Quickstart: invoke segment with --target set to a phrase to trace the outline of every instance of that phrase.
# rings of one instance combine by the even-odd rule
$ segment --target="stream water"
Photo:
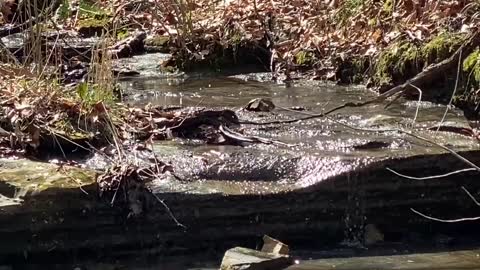
[[[445,150],[433,147],[426,147],[424,143],[397,132],[393,129],[417,130],[435,126],[442,118],[446,107],[428,102],[420,102],[400,100],[386,108],[381,104],[364,107],[342,109],[328,118],[316,119],[288,124],[260,126],[242,125],[243,134],[257,136],[285,143],[268,145],[254,144],[243,147],[224,145],[208,145],[191,140],[178,140],[156,143],[155,151],[163,160],[173,163],[184,179],[200,180],[194,188],[190,182],[187,189],[199,192],[218,192],[229,194],[271,193],[307,187],[329,178],[381,160],[439,153]],[[178,106],[187,108],[230,109],[235,111],[241,120],[266,121],[303,117],[307,114],[319,113],[348,102],[358,102],[372,98],[376,95],[362,87],[342,87],[316,82],[299,82],[293,87],[261,81],[268,78],[268,74],[243,75],[232,77],[217,77],[198,74],[187,77],[143,77],[122,80],[122,86],[126,93],[125,102],[140,106],[148,104],[156,106]],[[421,131],[425,135],[460,151],[478,149],[478,143],[465,136],[453,133]],[[250,112],[240,109],[254,98],[270,98],[277,107],[272,113]],[[460,110],[450,109],[443,124],[458,129],[470,127]],[[385,132],[368,132],[367,129],[389,130]],[[174,183],[174,189],[179,189],[179,183]],[[356,130],[351,127],[365,129]]]
[[[243,146],[208,145],[192,140],[179,139],[155,144],[155,150],[162,160],[172,163],[181,177],[191,181],[186,185],[171,179],[154,183],[153,188],[158,191],[173,191],[205,194],[220,193],[228,195],[269,194],[304,189],[331,178],[380,162],[417,156],[435,155],[445,151],[394,130],[412,130],[458,151],[479,150],[479,143],[464,135],[453,132],[434,132],[427,129],[438,124],[444,115],[446,107],[428,102],[408,101],[401,99],[387,107],[383,104],[341,110],[327,118],[315,119],[282,125],[253,126],[245,125],[242,129],[243,133],[282,142],[288,146],[255,144]],[[358,102],[373,98],[375,94],[361,87],[343,87],[317,82],[298,82],[290,86],[268,82],[268,74],[257,74],[234,76],[214,76],[202,74],[170,77],[160,76],[148,72],[139,78],[125,78],[121,83],[126,95],[124,102],[140,106],[148,104],[167,107],[176,106],[188,108],[229,109],[235,110],[241,119],[259,122],[300,117],[310,113],[319,113],[347,102]],[[254,98],[270,98],[277,107],[273,112],[249,112],[240,109]],[[468,129],[469,125],[462,112],[456,109],[449,109],[443,124],[456,130]],[[415,171],[423,176],[434,174],[427,168]],[[354,209],[351,216],[360,215],[362,210]],[[389,130],[385,132],[370,132],[366,129]],[[383,267],[389,267],[390,260],[386,258]],[[327,254],[342,253],[337,250]]]
[[[467,174],[441,182],[404,181],[385,169],[392,168],[400,172],[419,177],[445,173],[465,166],[441,148],[401,131],[411,132],[476,158],[480,143],[464,132],[471,129],[462,112],[454,108],[449,109],[442,124],[449,132],[435,131],[446,110],[446,106],[428,102],[399,99],[388,106],[384,103],[339,110],[328,117],[283,124],[259,125],[244,124],[233,129],[246,136],[256,136],[273,143],[246,143],[242,145],[212,145],[196,139],[174,139],[154,143],[154,153],[163,161],[172,164],[179,179],[166,175],[149,184],[155,194],[170,196],[168,202],[178,218],[194,229],[183,232],[176,227],[169,227],[171,219],[155,212],[145,225],[128,227],[128,239],[115,218],[108,216],[85,216],[87,231],[82,230],[83,214],[97,207],[91,205],[91,198],[85,199],[88,205],[79,217],[80,208],[65,212],[65,216],[52,218],[53,230],[42,222],[39,230],[45,226],[67,250],[70,236],[54,226],[67,226],[79,243],[93,246],[118,241],[116,248],[124,248],[125,254],[139,254],[128,249],[130,244],[139,249],[152,246],[152,252],[186,252],[181,256],[164,258],[142,254],[138,259],[119,263],[129,269],[216,269],[226,245],[253,242],[267,232],[275,233],[292,246],[292,253],[301,259],[413,253],[478,247],[477,227],[443,227],[415,217],[410,210],[411,205],[433,211],[439,205],[452,214],[468,214],[475,206],[462,192],[454,193],[463,183],[470,188],[480,190],[472,181],[477,175]],[[156,68],[166,55],[154,54],[121,60],[119,64],[141,73],[138,77],[122,78],[119,83],[125,94],[123,102],[138,106],[150,105],[169,107],[179,107],[183,110],[233,110],[241,121],[263,122],[292,119],[326,111],[348,102],[359,102],[373,98],[376,94],[360,86],[344,87],[317,82],[300,81],[288,86],[269,82],[269,74],[250,74],[231,76],[211,74],[165,75],[158,72]],[[21,205],[22,201],[16,194],[43,190],[54,187],[71,191],[80,183],[87,186],[92,179],[88,174],[74,182],[51,164],[1,161],[0,184],[15,195],[0,194],[0,205],[9,206]],[[357,267],[362,265],[370,269],[430,269],[442,269],[441,262],[467,260],[474,263],[478,256],[476,250],[467,254],[450,253],[440,258],[430,255],[419,255],[414,259],[425,262],[421,268],[410,268],[401,260],[394,263],[387,257],[369,261],[353,262]],[[276,107],[272,112],[252,112],[241,109],[254,98],[270,99]],[[109,161],[96,155],[85,161],[85,167],[103,169]],[[377,228],[377,245],[365,247],[367,226]],[[96,262],[87,265],[85,269],[117,269],[116,263],[103,265]],[[214,249],[213,255],[199,254],[204,246]],[[92,237],[88,227],[104,231]],[[143,160],[139,153],[131,153],[132,158]],[[6,225],[0,231],[9,232],[12,228]],[[20,224],[25,232],[30,229],[29,225]],[[331,264],[342,265],[342,259],[335,260]],[[436,214],[446,214],[438,208]]]

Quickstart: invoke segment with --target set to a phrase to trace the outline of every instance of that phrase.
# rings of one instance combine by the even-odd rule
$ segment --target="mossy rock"
[[[454,103],[459,105],[465,108],[467,114],[472,117],[478,118],[480,113],[480,96],[477,91],[480,90],[480,49],[478,46],[472,53],[465,58],[463,62],[462,67],[465,84],[458,92],[458,93],[454,98]]]
[[[159,67],[159,71],[166,74],[175,74],[179,72],[178,68],[174,67],[176,66],[168,65],[160,65]]]
[[[472,83],[477,85],[478,87],[480,83],[480,49],[478,46],[470,55],[466,57],[463,63],[463,71],[468,73],[469,78],[472,82]]]
[[[89,18],[81,19],[78,23],[77,30],[82,37],[100,36],[104,33],[105,33],[108,28],[110,23],[108,17],[104,17],[99,19],[95,18]]]
[[[170,38],[166,36],[156,35],[155,36],[151,36],[146,38],[145,41],[145,50],[152,53],[156,52],[163,53],[170,53],[170,44],[171,46]]]
[[[66,166],[60,166],[53,164],[40,162],[36,162],[28,160],[18,160],[0,159],[0,181],[9,185],[19,190],[23,190],[29,192],[40,192],[50,188],[77,188],[95,183],[95,171]]]
[[[417,45],[407,41],[397,43],[393,44],[384,51],[379,57],[375,66],[373,78],[376,85],[392,84],[397,84],[414,75],[421,71],[423,64],[423,59],[421,58],[420,49]]]
[[[424,45],[421,49],[421,56],[424,60],[426,65],[437,63],[447,58],[453,54],[460,46],[464,42],[465,35],[460,33],[455,33],[443,32],[432,39]]]
[[[423,70],[428,65],[440,62],[449,57],[457,50],[464,40],[464,35],[462,34],[444,32],[434,37],[429,41],[423,45],[418,44],[410,41],[400,41],[389,46],[379,57],[376,63],[373,75],[373,80],[376,85],[397,84],[402,83],[406,80],[414,76]]]
[[[203,49],[192,48],[189,50],[196,53],[192,53],[184,49],[173,52],[172,59],[170,65],[177,67],[180,71],[207,70],[215,72],[228,72],[234,69],[241,69],[244,73],[260,71],[265,71],[265,64],[270,62],[271,56],[263,43],[255,41],[249,42],[243,42],[237,46],[233,46],[216,42],[212,44],[205,40],[194,43],[201,44]]]

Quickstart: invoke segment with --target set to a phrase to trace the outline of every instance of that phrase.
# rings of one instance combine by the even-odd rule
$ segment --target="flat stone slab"
[[[258,270],[279,269],[283,269],[291,264],[291,260],[288,256],[269,253],[264,252],[241,247],[237,247],[229,250],[225,253],[220,269],[223,270]]]
[[[480,269],[480,250],[472,250],[470,251],[464,251],[418,254],[406,255],[367,257],[342,258],[315,260],[301,262],[299,264],[288,267],[286,270],[374,270],[431,270],[433,269],[438,270],[442,269],[455,270]]]

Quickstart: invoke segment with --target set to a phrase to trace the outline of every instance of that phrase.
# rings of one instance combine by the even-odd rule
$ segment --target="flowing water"
[[[426,224],[410,217],[409,202],[427,209],[440,200],[456,211],[472,202],[462,194],[463,201],[448,200],[452,194],[451,189],[458,189],[451,183],[432,185],[395,179],[386,167],[419,177],[445,173],[464,165],[447,155],[446,150],[401,131],[412,132],[463,153],[480,150],[478,142],[464,132],[471,129],[462,112],[456,109],[449,109],[443,124],[450,132],[434,131],[446,110],[446,106],[425,102],[410,101],[399,99],[388,106],[384,103],[338,110],[330,116],[285,124],[255,125],[244,124],[233,129],[246,136],[256,136],[274,142],[269,144],[247,143],[240,145],[212,145],[196,139],[175,139],[155,143],[153,150],[162,161],[172,164],[180,181],[168,175],[151,183],[152,190],[158,194],[172,194],[184,199],[178,206],[174,200],[168,201],[182,220],[190,220],[198,231],[190,234],[176,234],[178,227],[168,232],[176,238],[196,238],[213,242],[223,239],[236,243],[246,237],[255,238],[264,231],[282,232],[297,244],[315,242],[330,235],[308,235],[310,231],[336,234],[330,227],[341,228],[344,240],[340,248],[311,249],[301,253],[295,246],[291,249],[301,259],[356,256],[358,247],[362,250],[361,255],[415,253],[422,250],[416,246],[405,246],[398,236],[393,244],[365,249],[359,243],[366,237],[364,228],[371,222],[381,227],[386,237],[400,232],[418,243],[420,238],[409,232],[409,221],[416,221],[415,226]],[[296,82],[291,85],[270,83],[269,74],[253,74],[233,76],[220,76],[213,74],[166,75],[158,72],[156,67],[165,57],[162,53],[121,60],[118,65],[138,71],[140,76],[121,79],[120,84],[125,94],[123,102],[138,106],[150,105],[170,107],[180,107],[184,110],[234,110],[241,121],[264,122],[291,119],[323,112],[349,102],[360,102],[376,97],[374,93],[362,87],[344,87],[318,82]],[[452,270],[462,260],[475,264],[479,252],[474,251],[467,253],[447,253],[436,255],[418,255],[393,259],[388,257],[351,261],[336,259],[325,261],[322,267],[342,266],[349,270],[362,265],[364,269],[430,269],[448,269],[437,264],[449,262]],[[10,173],[9,179],[24,178],[25,172],[29,175],[24,184],[36,190],[58,183],[79,184],[66,181],[64,173],[50,164],[40,166],[28,165],[28,171],[18,169],[19,163],[12,165],[4,161],[2,174]],[[184,255],[177,258],[153,258],[149,264],[142,259],[125,262],[127,269],[207,269],[198,267],[217,267],[220,255],[217,250],[213,257]],[[277,106],[272,112],[252,112],[241,109],[251,100],[257,98],[269,99]],[[435,236],[421,241],[423,250],[435,250],[445,241]],[[85,162],[86,167],[103,169],[109,163],[100,156],[95,156]],[[0,204],[16,205],[21,203],[15,195],[5,199],[0,195]],[[114,264],[102,265],[97,263],[87,265],[87,269],[114,269]],[[102,225],[105,230],[115,232],[116,223],[107,218]],[[17,193],[16,185],[22,181],[10,181],[10,189]],[[416,260],[422,263],[416,268],[407,268]],[[429,222],[426,231],[433,231],[436,227]],[[145,231],[143,237],[152,235],[147,225]],[[132,157],[142,159],[141,153],[132,153]],[[213,234],[205,238],[203,229]],[[468,181],[470,174],[459,180]],[[406,228],[397,228],[396,223],[400,223]],[[187,248],[197,245],[188,242]],[[463,232],[455,227],[451,231]],[[178,239],[181,247],[183,239]],[[389,217],[382,220],[381,215]]]
[[[187,185],[188,189],[199,192],[219,192],[230,194],[271,193],[307,187],[329,178],[381,160],[439,153],[445,150],[434,147],[399,132],[394,129],[413,131],[435,126],[442,118],[446,107],[432,103],[400,100],[386,108],[384,103],[340,110],[327,118],[320,118],[288,124],[262,126],[242,125],[243,134],[275,140],[286,144],[268,145],[256,144],[244,146],[210,145],[190,140],[177,140],[157,143],[154,148],[162,160],[171,162],[184,178],[192,180],[206,180]],[[229,77],[217,77],[198,74],[187,77],[146,77],[127,79],[121,83],[126,94],[125,102],[140,106],[147,104],[158,106],[178,106],[187,108],[230,109],[236,111],[240,119],[258,122],[303,117],[307,114],[320,113],[348,102],[360,102],[375,97],[374,93],[360,87],[342,87],[316,82],[300,82],[291,87],[262,81],[269,74],[258,74]],[[478,143],[463,135],[443,132],[420,131],[419,134],[450,146],[459,151],[478,149]],[[248,112],[241,109],[251,100],[257,98],[271,99],[277,108],[272,112]],[[454,109],[448,112],[444,124],[455,129],[470,128],[461,111]],[[368,129],[390,131],[369,133]],[[179,189],[179,183],[175,183],[175,189]]]
[[[157,191],[173,191],[205,194],[218,193],[233,195],[248,194],[268,194],[304,189],[336,176],[383,161],[419,156],[437,155],[445,150],[399,132],[399,129],[415,133],[459,151],[479,150],[479,142],[457,132],[435,132],[427,129],[438,125],[446,110],[445,106],[423,101],[409,101],[401,99],[386,107],[383,103],[363,107],[342,109],[327,118],[320,118],[288,124],[259,126],[242,125],[242,133],[282,142],[286,144],[274,145],[253,144],[241,146],[219,145],[206,145],[198,141],[177,139],[172,141],[157,143],[154,148],[162,160],[172,163],[181,177],[190,181],[187,185],[170,179],[153,183]],[[320,113],[348,102],[359,102],[374,98],[375,94],[362,87],[343,87],[317,82],[298,82],[291,86],[268,82],[269,74],[256,74],[236,76],[214,76],[202,74],[170,77],[159,76],[155,77],[148,74],[142,77],[122,80],[122,86],[126,94],[124,102],[140,106],[148,104],[167,107],[176,106],[188,108],[234,109],[241,120],[262,122],[302,117],[306,114]],[[455,130],[469,129],[469,123],[458,109],[449,109],[443,125]],[[277,108],[272,112],[248,112],[242,109],[249,101],[256,98],[271,99]],[[363,261],[363,265],[375,265],[376,269],[392,269],[392,258],[378,259],[370,261]],[[463,255],[445,254],[443,258],[461,261]],[[355,219],[363,210],[355,208],[350,219]],[[426,177],[433,172],[419,168],[418,173],[424,173]],[[432,269],[439,267],[432,262],[443,260],[437,258],[431,261]],[[399,261],[394,266],[410,269]],[[424,263],[420,269],[428,269],[428,263]],[[371,132],[367,130],[389,130],[384,132]],[[479,256],[473,251],[473,261]],[[429,261],[429,255],[425,255],[423,261]],[[357,207],[363,203],[356,201]],[[343,264],[341,260],[334,263]]]

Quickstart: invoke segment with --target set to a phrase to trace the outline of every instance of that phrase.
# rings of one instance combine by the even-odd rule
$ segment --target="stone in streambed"
[[[292,264],[291,260],[288,256],[264,252],[241,247],[237,247],[231,249],[226,252],[223,258],[220,270],[255,270],[282,269],[287,267]]]
[[[289,247],[280,241],[266,235],[262,238],[264,243],[261,251],[259,251],[241,247],[237,247],[229,250],[224,255],[221,266],[221,270],[265,270],[282,269],[287,267],[292,264],[292,261],[288,255],[289,251]]]

